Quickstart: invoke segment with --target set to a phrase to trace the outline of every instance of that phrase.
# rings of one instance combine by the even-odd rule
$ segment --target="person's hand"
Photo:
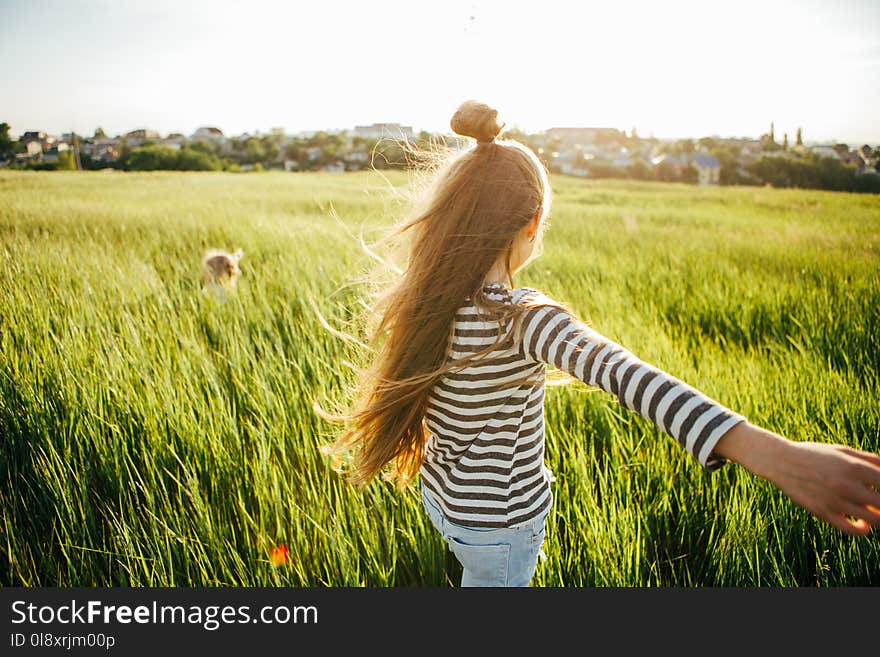
[[[880,528],[880,456],[840,445],[813,443],[790,442],[783,461],[777,464],[776,471],[770,479],[775,484],[791,499],[820,519],[849,534],[866,535],[871,532],[871,526]]]
[[[880,528],[880,456],[840,445],[809,442],[794,442],[748,422],[742,422],[728,431],[716,444],[714,452],[742,465],[751,472],[772,482],[796,503],[820,519],[850,535],[868,535],[872,526]]]

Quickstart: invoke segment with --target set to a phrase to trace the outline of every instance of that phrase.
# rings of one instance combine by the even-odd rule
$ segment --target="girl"
[[[415,215],[392,230],[391,237],[409,231],[412,238],[406,270],[380,301],[381,315],[372,336],[377,354],[360,382],[354,410],[347,415],[321,415],[352,426],[330,449],[354,457],[346,475],[352,483],[363,485],[388,466],[388,475],[402,486],[419,474],[424,509],[463,567],[461,586],[527,586],[533,577],[551,503],[550,473],[544,466],[544,390],[547,365],[616,396],[621,405],[651,420],[711,472],[731,460],[775,484],[795,502],[846,533],[865,535],[880,522],[880,456],[837,445],[794,442],[760,427],[670,375],[646,363],[583,323],[565,306],[533,288],[515,287],[511,276],[540,254],[551,199],[547,170],[531,150],[515,140],[496,140],[502,128],[494,108],[469,100],[456,110],[450,125],[457,134],[476,139],[476,146],[454,154],[440,167]]]

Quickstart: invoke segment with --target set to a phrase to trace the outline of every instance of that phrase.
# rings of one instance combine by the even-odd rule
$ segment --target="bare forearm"
[[[746,421],[739,423],[726,432],[716,444],[714,453],[728,460],[738,463],[757,476],[767,479],[772,480],[779,464],[784,462],[792,442],[780,435]]]

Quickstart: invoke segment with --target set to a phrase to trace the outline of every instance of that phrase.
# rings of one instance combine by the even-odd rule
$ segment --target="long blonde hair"
[[[496,109],[470,99],[459,106],[449,123],[456,134],[478,140],[464,149],[447,149],[440,157],[417,153],[430,171],[431,181],[409,215],[389,231],[385,240],[408,233],[411,238],[407,264],[398,281],[384,292],[370,311],[380,317],[369,339],[376,352],[371,364],[361,372],[355,404],[349,413],[331,415],[315,404],[316,411],[325,419],[351,425],[326,452],[353,457],[346,474],[351,483],[364,485],[390,464],[388,477],[403,486],[416,475],[422,462],[427,431],[424,420],[429,390],[444,373],[462,368],[493,350],[505,336],[503,330],[495,344],[461,359],[446,362],[455,312],[469,299],[490,318],[513,321],[513,331],[519,331],[526,304],[505,304],[485,296],[483,281],[495,262],[507,253],[507,279],[513,288],[509,254],[518,232],[540,211],[542,215],[533,253],[539,250],[552,198],[547,168],[527,146],[515,140],[497,139],[502,129]]]

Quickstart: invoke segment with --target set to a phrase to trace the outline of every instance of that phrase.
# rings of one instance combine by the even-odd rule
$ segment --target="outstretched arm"
[[[795,502],[826,522],[849,534],[869,534],[871,526],[880,527],[880,456],[838,445],[795,442],[752,424],[742,416],[667,373],[642,361],[620,345],[603,336],[567,312],[548,306],[528,311],[523,332],[523,348],[532,358],[550,364],[591,385],[616,395],[620,404],[642,415],[675,439],[708,470],[714,470],[729,460],[738,463],[754,474],[772,482]]]
[[[726,460],[714,450],[715,445],[726,432],[736,425],[747,421],[744,416],[733,411],[675,377],[641,360],[619,344],[603,336],[566,311],[550,306],[542,306],[526,312],[522,337],[524,350],[532,359],[550,364],[588,384],[615,395],[621,405],[640,414],[673,438],[707,470],[718,469]]]

